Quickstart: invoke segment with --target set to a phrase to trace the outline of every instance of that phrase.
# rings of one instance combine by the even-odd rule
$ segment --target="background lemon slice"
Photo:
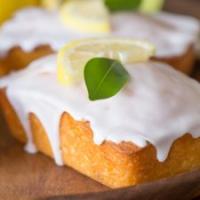
[[[110,30],[109,18],[109,14],[105,6],[103,1],[99,0],[68,0],[61,6],[60,13],[61,19],[66,26],[81,32],[96,33],[108,33]]]
[[[45,8],[49,10],[58,10],[62,4],[63,3],[67,0],[42,0],[41,3],[41,5]]]
[[[162,9],[164,2],[164,0],[143,0],[140,6],[139,10],[145,13],[153,13]]]
[[[57,70],[58,80],[63,84],[69,84],[81,80],[83,75],[83,69],[88,60],[94,57],[106,57],[119,60],[124,64],[129,64],[131,63],[147,61],[149,58],[155,54],[155,49],[153,45],[149,43],[144,41],[128,39],[114,38],[99,38],[97,39],[85,39],[81,40],[73,41],[69,43],[60,50],[58,54],[57,66]]]

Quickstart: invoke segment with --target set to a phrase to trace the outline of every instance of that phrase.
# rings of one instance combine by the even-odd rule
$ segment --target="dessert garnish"
[[[89,60],[84,69],[84,75],[85,81],[88,91],[90,100],[96,100],[108,98],[113,96],[121,90],[128,81],[130,77],[129,73],[127,71],[119,61],[107,58],[94,58],[90,60]]]
[[[162,9],[164,2],[164,0],[142,0],[140,7],[140,11],[146,13],[153,13],[158,11]]]
[[[110,37],[105,38],[84,39],[75,41],[69,43],[60,50],[58,54],[57,65],[57,73],[58,79],[60,83],[65,85],[72,84],[76,82],[79,82],[83,80],[83,75],[84,67],[89,60],[93,58],[103,58],[101,57],[117,60],[123,65],[131,64],[139,62],[144,62],[148,60],[152,56],[155,54],[155,47],[151,44],[147,42],[143,41],[130,39]]]
[[[63,23],[64,24],[68,27],[81,32],[101,34],[105,34],[110,32],[109,13],[105,6],[103,1],[99,0],[75,0],[71,1],[68,1],[61,6],[60,11],[60,16]]]
[[[105,4],[109,10],[113,12],[118,11],[125,11],[129,10],[129,11],[138,9],[140,6],[142,2],[142,0],[105,0]]]
[[[111,28],[110,27],[110,16],[109,12],[126,11],[132,11],[137,10],[145,12],[154,12],[159,10],[162,6],[163,0],[153,0],[155,1],[149,0],[70,0],[63,3],[63,1],[60,2],[59,11],[60,9],[60,16],[63,23],[69,28],[69,27],[73,29],[81,32],[101,34],[106,34],[110,33]],[[50,3],[51,7],[53,2]]]
[[[55,10],[59,9],[59,7],[66,1],[64,0],[41,0],[41,5],[45,8],[49,10]]]
[[[162,0],[104,0],[107,7],[111,12],[122,11],[131,11],[138,10],[146,13],[150,13],[158,11],[161,9],[164,1]]]

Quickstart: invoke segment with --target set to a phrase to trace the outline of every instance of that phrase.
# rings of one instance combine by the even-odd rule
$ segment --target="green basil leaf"
[[[138,9],[140,6],[142,2],[142,0],[104,0],[106,6],[107,6],[109,10],[113,12],[120,11],[125,11],[129,10],[129,11]]]
[[[113,96],[119,92],[124,86],[130,78],[129,74],[120,62],[112,59],[104,58],[94,58],[90,60],[89,60],[86,65],[84,69],[84,76],[86,85],[88,90],[89,98],[91,100],[105,99]]]

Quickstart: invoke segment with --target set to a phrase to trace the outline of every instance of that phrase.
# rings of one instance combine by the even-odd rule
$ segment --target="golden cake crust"
[[[44,56],[47,55],[48,55],[54,52],[48,45],[41,45],[30,52],[26,52],[24,51],[19,47],[14,47],[4,56],[0,57],[0,76],[3,75],[7,74],[11,71],[13,70],[17,70],[21,69],[25,67],[29,64],[34,60]]]
[[[191,75],[196,57],[196,53],[194,47],[192,46],[190,46],[185,53],[179,56],[169,57],[170,58],[164,57],[157,57],[152,59],[154,60],[166,63],[172,66],[176,69],[186,74]]]
[[[83,121],[76,121],[67,113],[63,113],[60,123],[60,131],[61,150],[63,159],[65,164],[90,177],[110,187],[115,188],[123,187],[151,181],[162,178],[173,176],[179,173],[191,171],[200,167],[200,139],[193,139],[190,134],[186,134],[173,143],[168,158],[163,162],[159,162],[156,157],[156,150],[151,144],[144,148],[140,148],[129,142],[124,142],[117,144],[107,141],[100,145],[96,145],[93,141],[93,134],[89,122]],[[26,136],[22,126],[14,110],[6,97],[5,90],[0,90],[0,104],[4,112],[7,122],[14,137],[25,144],[26,141]],[[50,144],[48,138],[42,125],[34,113],[30,113],[29,118],[33,134],[34,141],[39,151],[53,158],[53,156]]]

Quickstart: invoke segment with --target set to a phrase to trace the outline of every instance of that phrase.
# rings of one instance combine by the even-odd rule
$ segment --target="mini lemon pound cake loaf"
[[[66,52],[64,56],[67,66],[71,63],[70,72],[66,71],[66,75],[71,76],[71,81],[61,85],[57,77],[57,66],[56,55],[43,58],[34,62],[25,69],[12,74],[0,79],[0,103],[12,133],[19,141],[26,143],[25,150],[32,153],[39,151],[53,158],[58,165],[67,165],[88,176],[110,187],[115,188],[133,185],[179,174],[200,168],[200,120],[200,108],[199,104],[200,94],[200,87],[199,83],[165,64],[157,62],[146,61],[147,57],[151,55],[152,49],[146,43],[125,41],[124,46],[117,40],[109,45],[103,40],[99,42],[93,40],[85,42],[78,42]],[[83,56],[90,54],[87,44],[98,49],[104,56],[117,53],[110,48],[121,48],[121,51],[117,50],[123,57],[120,62],[98,57],[89,61],[84,69],[85,85],[83,77],[76,74],[78,69],[74,67],[84,60]],[[101,70],[92,76],[86,76],[95,69],[104,69],[110,62],[112,66],[99,84],[96,91],[88,96],[87,88],[91,93],[93,85],[90,85],[90,81],[96,81],[102,72]],[[109,94],[121,84],[125,84],[117,94]],[[82,58],[77,61],[74,52],[80,57],[82,52]],[[107,46],[111,49],[107,52],[103,48]],[[137,61],[144,61],[144,63],[134,63]],[[69,75],[74,69],[75,73]],[[132,51],[128,52],[129,47]],[[129,53],[134,55],[130,57]],[[107,86],[111,84],[112,88]],[[58,55],[62,56],[63,52]],[[138,57],[132,60],[137,55]]]
[[[199,32],[199,22],[195,18],[184,16],[171,14],[163,12],[157,13],[150,15],[141,14],[137,13],[121,12],[115,14],[109,13],[100,1],[73,1],[69,1],[61,7],[60,11],[53,12],[37,8],[30,8],[22,10],[16,13],[13,18],[5,23],[0,30],[0,38],[1,42],[0,49],[0,74],[4,74],[13,69],[18,69],[24,67],[33,60],[44,55],[46,55],[56,51],[67,42],[73,39],[110,35],[127,37],[147,40],[155,44],[157,48],[157,52],[155,56],[155,60],[160,60],[170,64],[181,71],[189,74],[192,70],[195,57],[195,46]]]

